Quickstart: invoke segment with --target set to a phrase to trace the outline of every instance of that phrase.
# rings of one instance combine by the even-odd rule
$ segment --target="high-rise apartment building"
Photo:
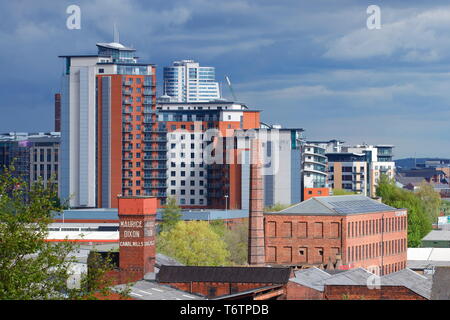
[[[164,95],[169,96],[171,102],[206,102],[220,99],[221,96],[218,83],[215,79],[215,67],[201,67],[198,62],[191,60],[182,60],[173,62],[172,66],[164,68]]]
[[[250,157],[250,144],[248,140],[257,139],[261,145],[261,154],[262,168],[261,172],[264,189],[264,206],[269,207],[277,204],[290,205],[300,202],[302,197],[302,148],[301,144],[303,128],[284,128],[274,125],[254,130],[254,138],[247,132],[243,131],[237,133],[238,139],[237,144],[238,150],[241,150],[242,156],[246,159]],[[250,177],[248,174],[250,169],[250,163],[243,161],[242,170],[242,183],[247,185]],[[248,198],[248,193],[249,187],[247,186],[243,190],[244,199]],[[244,200],[242,208],[247,210],[248,206]]]
[[[97,43],[98,53],[94,55],[69,55],[63,56],[66,65],[61,94],[61,177],[60,194],[63,199],[70,199],[70,207],[117,207],[117,196],[146,195],[158,196],[159,201],[164,201],[165,195],[160,188],[161,177],[165,172],[165,130],[158,126],[156,118],[156,74],[154,65],[139,63],[133,48],[126,47],[116,41],[111,43]]]
[[[240,162],[241,152],[237,146],[237,139],[234,135],[236,131],[260,128],[260,116],[259,111],[248,109],[245,105],[226,101],[217,101],[215,102],[183,103],[171,102],[157,104],[158,119],[159,125],[167,131],[167,140],[164,147],[167,151],[167,162],[163,162],[167,169],[165,173],[167,178],[163,183],[167,191],[167,195],[176,198],[179,205],[186,208],[203,208],[241,209],[248,199],[244,194],[246,186],[243,176],[245,170]]]

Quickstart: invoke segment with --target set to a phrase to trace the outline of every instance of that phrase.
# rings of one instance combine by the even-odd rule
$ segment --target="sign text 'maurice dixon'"
[[[139,238],[143,235],[144,237],[148,237],[153,235],[153,231],[154,223],[150,221],[143,222],[143,221],[126,220],[124,221],[120,221],[120,225],[121,229],[126,228],[123,232],[123,238]],[[127,247],[133,247],[150,246],[154,245],[154,241],[120,241],[118,246]],[[127,228],[131,228],[131,230]]]

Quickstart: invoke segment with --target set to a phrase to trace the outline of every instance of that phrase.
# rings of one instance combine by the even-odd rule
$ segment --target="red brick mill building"
[[[279,212],[265,213],[265,254],[266,263],[270,265],[309,266],[327,265],[332,268],[347,269],[362,267],[381,275],[387,274],[401,270],[406,267],[407,255],[407,209],[396,209],[364,196],[356,195],[347,196],[315,197]]]

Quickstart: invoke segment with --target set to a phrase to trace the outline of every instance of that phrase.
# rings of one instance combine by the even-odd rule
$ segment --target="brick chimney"
[[[252,139],[251,141],[250,160],[251,158],[250,167],[250,175],[249,222],[249,233],[248,256],[248,261],[250,265],[262,266],[265,265],[265,252],[264,229],[264,217],[263,213],[264,207],[264,195],[262,171],[261,146],[259,139]]]
[[[155,243],[155,227],[157,203],[157,198],[149,197],[118,197],[119,231],[119,256],[120,282],[125,283],[132,282],[143,279],[144,275],[150,272],[154,272],[155,258],[156,254]]]

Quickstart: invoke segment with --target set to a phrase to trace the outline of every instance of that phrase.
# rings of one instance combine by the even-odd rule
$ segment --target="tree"
[[[424,203],[426,212],[432,222],[437,222],[440,212],[442,204],[442,201],[439,193],[434,190],[433,186],[425,181],[423,181],[419,187],[418,191],[416,193],[417,195],[422,201]]]
[[[265,212],[276,212],[281,211],[291,206],[291,205],[279,203],[277,203],[271,206],[263,208]]]
[[[210,226],[213,231],[224,241],[228,250],[230,254],[229,259],[229,263],[232,265],[243,265],[247,264],[248,258],[248,218],[243,221],[230,224],[228,227],[223,220],[217,220],[210,222]]]
[[[44,188],[42,183],[33,184],[30,188],[22,179],[13,175],[14,167],[5,168],[0,177],[0,300],[59,299],[80,299],[92,298],[101,288],[106,286],[107,282],[101,277],[108,271],[104,264],[99,264],[95,274],[84,275],[79,288],[69,288],[67,281],[71,274],[71,267],[75,260],[68,255],[77,248],[70,242],[57,243],[47,242],[48,226],[52,221],[54,213],[61,210],[55,200],[55,189],[50,187]]]
[[[197,266],[217,266],[228,265],[229,253],[224,242],[217,233],[215,233],[206,221],[180,221],[168,231],[162,231],[159,235],[157,241],[158,251],[171,257],[186,265]]]
[[[234,265],[244,265],[248,263],[248,233],[249,229],[248,220],[247,218],[245,221],[237,223],[230,228],[225,231],[224,236],[224,240],[230,253],[230,263]]]
[[[426,212],[426,205],[420,197],[414,193],[396,186],[394,180],[389,179],[386,175],[382,175],[378,184],[376,194],[382,198],[382,202],[390,206],[397,208],[406,208],[408,211],[408,247],[417,247],[421,244],[421,239],[431,231],[431,220]]]
[[[177,205],[176,200],[174,197],[168,197],[167,199],[167,203],[164,207],[162,217],[162,222],[160,226],[162,232],[163,231],[170,231],[170,229],[174,227],[181,219],[182,214],[181,213],[181,208]]]
[[[357,193],[355,192],[347,191],[343,189],[333,189],[333,196],[346,195],[354,195]]]

